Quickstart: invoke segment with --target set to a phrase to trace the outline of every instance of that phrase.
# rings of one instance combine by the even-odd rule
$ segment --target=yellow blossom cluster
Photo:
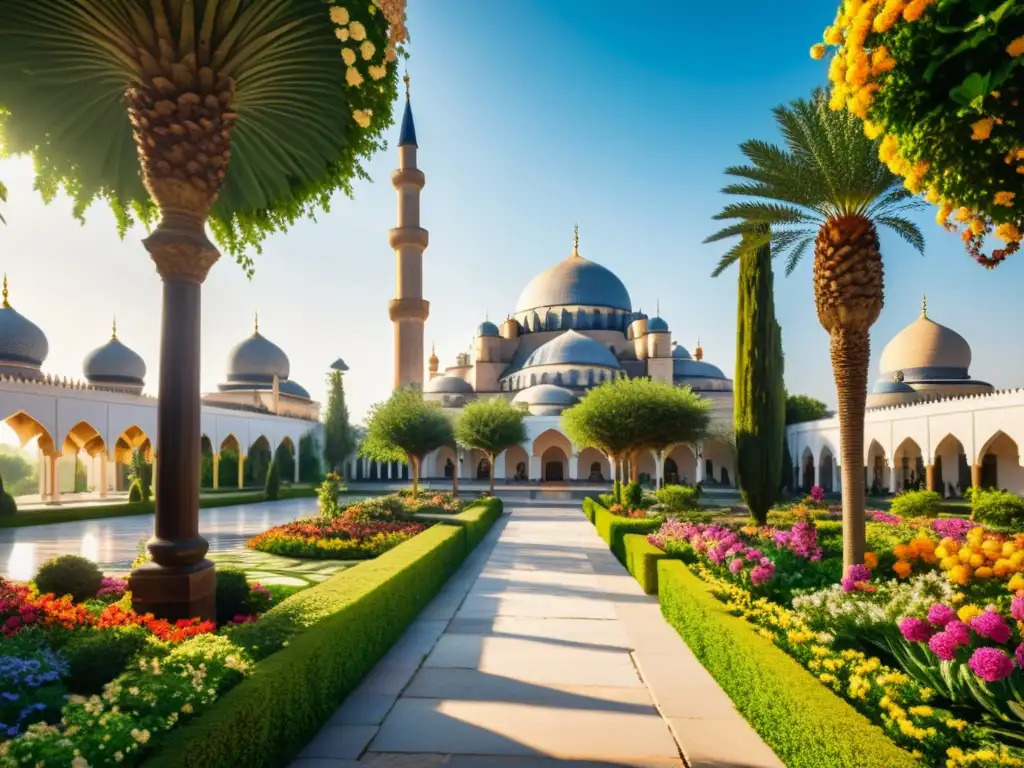
[[[1012,592],[1024,588],[1024,535],[1017,535],[1012,538],[1006,538],[978,526],[970,530],[962,544],[951,538],[942,539],[934,554],[939,558],[939,565],[951,582],[966,587],[972,580],[1009,579],[1008,585]]]
[[[976,768],[990,768],[994,766],[1004,766],[1008,768],[1024,768],[1024,760],[1011,755],[1006,748],[1002,746],[999,750],[991,749],[982,749],[967,751],[957,748],[950,748],[947,752],[946,768],[961,768],[969,766]]]

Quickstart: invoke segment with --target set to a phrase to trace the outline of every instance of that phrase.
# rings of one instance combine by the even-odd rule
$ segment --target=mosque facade
[[[5,275],[0,310],[0,415],[24,446],[33,442],[38,452],[39,495],[44,502],[57,503],[74,488],[77,459],[85,463],[88,489],[102,497],[125,489],[124,469],[136,449],[143,452],[149,462],[154,459],[157,442],[157,398],[143,393],[147,369],[144,359],[120,340],[115,322],[110,339],[84,356],[82,378],[57,377],[42,370],[50,348],[44,331],[10,305]],[[216,392],[204,395],[201,411],[202,450],[211,453],[216,467],[221,449],[230,448],[240,454],[238,485],[240,488],[245,457],[256,448],[273,452],[284,443],[296,456],[300,438],[309,431],[319,432],[319,406],[302,386],[291,380],[288,355],[260,334],[257,325],[252,335],[235,346],[227,357],[225,379]]]
[[[927,303],[923,301],[920,316],[897,334],[881,352],[879,375],[868,396],[863,457],[866,488],[873,494],[893,494],[908,488],[929,488],[948,498],[962,496],[969,487],[998,488],[1024,494],[1024,469],[1020,464],[1019,446],[1024,443],[1024,389],[999,389],[970,375],[972,355],[969,343],[959,334],[928,316]],[[841,490],[838,416],[794,425],[787,428],[788,445],[794,464],[793,487],[808,489],[814,484],[836,492]]]
[[[515,306],[500,324],[485,320],[477,326],[471,352],[461,353],[442,370],[437,354],[430,354],[426,379],[423,372],[424,326],[429,306],[422,295],[422,255],[429,238],[420,221],[420,194],[426,178],[417,166],[417,140],[408,92],[399,140],[399,167],[391,177],[398,194],[398,225],[388,235],[396,256],[398,296],[388,308],[395,327],[395,386],[421,385],[426,398],[455,414],[468,403],[479,398],[504,398],[528,408],[528,442],[497,457],[494,475],[500,480],[609,482],[613,472],[608,458],[595,448],[573,445],[560,428],[560,412],[576,403],[592,388],[621,377],[646,377],[693,390],[712,403],[713,434],[725,434],[732,430],[732,382],[718,367],[705,360],[699,340],[693,354],[674,341],[669,325],[658,313],[651,317],[634,308],[628,289],[613,271],[581,255],[577,228],[570,254],[526,283]],[[736,475],[728,436],[691,446],[679,446],[667,455],[643,457],[639,472],[650,477],[733,487]],[[465,479],[485,479],[490,469],[485,456],[471,452],[457,457],[453,449],[442,449],[424,460],[424,477],[450,477],[456,470]],[[381,478],[389,469],[353,459],[348,472],[355,479]]]

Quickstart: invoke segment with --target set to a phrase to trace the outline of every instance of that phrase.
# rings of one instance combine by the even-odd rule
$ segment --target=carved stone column
[[[198,523],[201,458],[200,402],[201,284],[220,254],[205,235],[205,222],[214,197],[187,181],[172,178],[147,179],[152,195],[161,207],[162,219],[154,233],[143,241],[163,281],[163,302],[155,474],[159,479],[155,494],[155,532],[147,546],[154,560],[133,571],[130,584],[134,609],[169,619],[192,618],[215,619],[215,572],[213,563],[205,558],[209,543],[200,536]]]

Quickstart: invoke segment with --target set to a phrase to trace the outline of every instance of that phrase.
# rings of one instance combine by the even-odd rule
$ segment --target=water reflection
[[[44,561],[59,554],[79,554],[95,561],[106,570],[128,570],[135,557],[139,542],[149,538],[153,530],[153,515],[141,515],[114,519],[63,523],[53,525],[0,529],[0,577],[21,580],[29,580]],[[246,540],[269,527],[316,514],[317,500],[310,498],[200,510],[200,531],[209,542],[211,553],[221,553],[244,549]]]

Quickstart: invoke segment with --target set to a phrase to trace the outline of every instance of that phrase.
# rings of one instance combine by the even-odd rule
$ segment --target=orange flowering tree
[[[1024,112],[1020,103],[1024,84],[1024,3],[1014,0],[842,0],[834,23],[824,31],[824,42],[811,47],[812,58],[822,59],[832,50],[829,72],[832,109],[849,111],[864,121],[864,130],[870,138],[882,137],[878,154],[891,170],[903,178],[908,189],[940,207],[937,221],[950,231],[961,230],[969,254],[989,269],[1020,249],[1024,227],[1024,163]],[[986,236],[993,233],[1002,244],[987,255],[983,251]]]

